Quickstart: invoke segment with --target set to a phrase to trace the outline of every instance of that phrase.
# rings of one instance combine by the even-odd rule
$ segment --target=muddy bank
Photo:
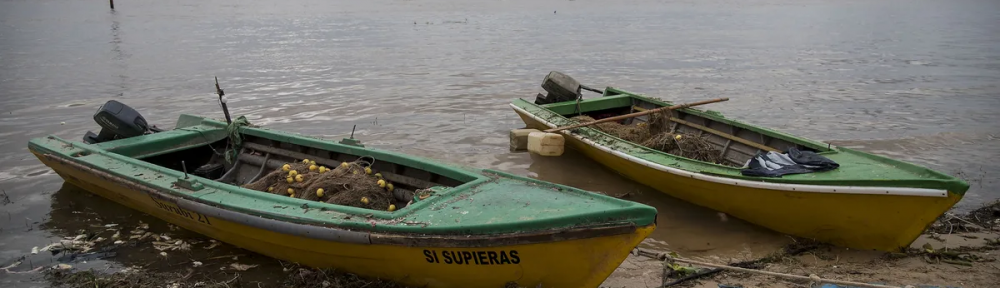
[[[306,268],[295,265],[285,268],[285,279],[277,283],[263,283],[245,280],[240,273],[233,273],[231,279],[225,280],[219,280],[201,275],[197,275],[193,269],[189,269],[185,272],[157,272],[138,269],[128,269],[113,273],[104,273],[92,270],[74,272],[56,269],[45,270],[44,277],[55,287],[78,288],[154,288],[166,287],[171,288],[194,287],[216,288],[245,287],[254,287],[258,285],[262,287],[319,288],[402,288],[406,287],[387,281],[375,279],[366,279],[353,274],[343,273],[337,271]]]
[[[57,287],[183,287],[297,287],[405,287],[388,281],[364,278],[338,271],[319,270],[284,262],[231,246],[144,216],[131,221],[122,206],[120,210],[99,213],[82,208],[74,214],[87,225],[68,225],[56,219],[45,224],[62,236],[62,240],[32,248],[33,253],[4,265],[0,272],[10,275],[27,275]],[[945,234],[929,231],[902,254],[846,249],[800,239],[789,239],[788,244],[773,250],[747,246],[737,253],[716,252],[704,253],[688,250],[673,251],[667,246],[655,246],[649,238],[640,248],[657,253],[677,252],[676,256],[704,262],[803,276],[814,275],[828,279],[895,285],[927,285],[969,287],[991,287],[1000,280],[1000,226],[984,225],[998,219],[993,213],[1000,203],[995,203],[964,215],[942,218],[939,224],[977,220],[983,230]],[[673,282],[676,287],[716,287],[720,284],[741,287],[809,287],[812,283],[750,273],[723,271],[692,278],[695,274],[709,272],[710,268],[680,263],[671,264],[640,255],[631,255],[601,287],[650,287]],[[80,193],[74,202],[84,205],[100,199]],[[100,262],[113,256],[117,263]],[[47,262],[43,256],[52,255]]]
[[[814,275],[827,279],[902,286],[909,285],[921,285],[961,287],[993,287],[1000,282],[1000,225],[996,225],[1000,220],[1000,202],[995,202],[963,215],[949,215],[943,217],[905,251],[897,253],[855,250],[798,240],[787,246],[775,251],[753,251],[748,249],[738,255],[701,255],[697,256],[675,255],[679,257],[715,264],[721,264],[800,276]],[[816,283],[753,273],[722,271],[699,276],[714,269],[675,262],[674,264],[642,256],[630,256],[605,284],[609,287],[652,287],[662,284],[674,284],[669,287],[719,287],[724,284],[733,287],[810,287]],[[942,227],[951,227],[952,233],[940,233]],[[655,251],[654,253],[669,253],[669,251]]]

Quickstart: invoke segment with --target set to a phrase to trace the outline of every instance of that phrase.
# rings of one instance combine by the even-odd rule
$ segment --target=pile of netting
[[[721,156],[721,151],[704,137],[700,137],[694,134],[676,132],[671,134],[669,126],[669,114],[661,113],[655,113],[650,115],[648,123],[642,122],[631,125],[627,125],[616,122],[607,122],[589,126],[624,140],[667,153],[683,157],[711,163],[733,166]],[[581,123],[593,121],[596,119],[585,115],[570,118]]]
[[[333,169],[318,165],[313,161],[306,159],[301,162],[284,164],[281,168],[269,173],[258,180],[242,186],[249,189],[302,199],[376,210],[394,211],[396,207],[393,195],[394,186],[369,167],[370,163],[360,160],[353,162],[345,162]]]

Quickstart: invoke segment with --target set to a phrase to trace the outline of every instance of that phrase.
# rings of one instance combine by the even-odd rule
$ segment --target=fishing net
[[[671,154],[701,161],[719,164],[726,164],[721,154],[721,151],[703,137],[698,137],[692,134],[673,133],[663,132],[652,137],[641,143],[644,146]]]
[[[705,137],[700,137],[695,134],[681,133],[671,133],[669,126],[669,114],[663,113],[655,113],[650,116],[648,123],[642,122],[631,125],[627,125],[616,122],[607,122],[589,126],[616,137],[653,149],[682,157],[718,164],[733,166],[721,156],[721,151]],[[570,118],[581,123],[596,120],[588,116],[579,116]]]
[[[229,147],[225,154],[225,159],[227,163],[233,163],[241,147],[242,143],[242,137],[240,133],[240,126],[249,126],[251,125],[247,118],[241,115],[231,122],[226,128],[229,140]]]
[[[392,184],[381,178],[379,174],[365,167],[370,166],[368,162],[360,161],[346,162],[331,170],[320,172],[320,168],[313,163],[288,163],[289,167],[287,172],[283,167],[269,173],[258,180],[242,186],[246,188],[278,195],[294,197],[302,199],[376,210],[388,210],[390,204],[394,203],[393,193],[388,189],[393,189]],[[296,171],[296,176],[289,176],[292,170]],[[319,189],[323,189],[322,196],[317,193]]]
[[[645,123],[638,123],[642,125],[626,125],[616,122],[606,122],[590,126],[609,134],[613,135],[624,140],[636,143],[642,143],[651,137],[650,132]],[[572,119],[582,123],[586,122],[595,121],[595,119],[589,116],[582,115],[571,118]]]

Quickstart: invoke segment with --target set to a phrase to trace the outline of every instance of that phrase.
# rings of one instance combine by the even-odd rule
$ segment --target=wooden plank
[[[780,150],[761,144],[742,138],[729,134],[710,128],[673,117],[671,117],[670,120],[676,123],[682,124],[702,131],[717,135],[721,137],[735,141],[758,149],[771,152],[781,152]],[[640,107],[633,107],[637,110],[641,111],[646,110]]]

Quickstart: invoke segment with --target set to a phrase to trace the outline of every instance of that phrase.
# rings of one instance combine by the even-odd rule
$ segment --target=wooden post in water
[[[110,7],[113,11],[114,9],[114,0],[109,0],[110,2]]]

